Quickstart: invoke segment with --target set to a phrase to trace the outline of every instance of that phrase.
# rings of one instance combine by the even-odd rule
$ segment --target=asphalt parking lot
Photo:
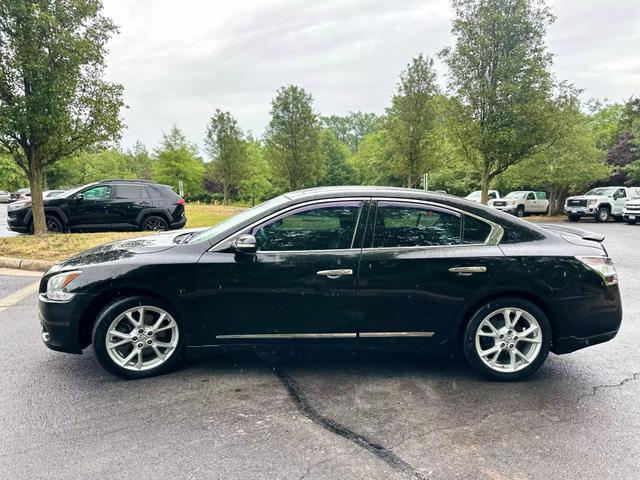
[[[204,360],[192,361],[173,374],[139,381],[123,381],[102,370],[89,350],[79,357],[49,351],[40,342],[33,277],[0,274],[0,478],[23,479],[48,478],[150,478],[329,479],[344,478],[527,479],[556,478],[568,479],[637,478],[640,461],[640,324],[640,226],[585,223],[578,225],[607,234],[605,244],[618,267],[625,313],[622,330],[613,341],[564,356],[551,355],[540,371],[528,381],[507,384],[487,382],[474,374],[463,364],[416,354],[308,352],[275,355],[246,353],[220,354]]]

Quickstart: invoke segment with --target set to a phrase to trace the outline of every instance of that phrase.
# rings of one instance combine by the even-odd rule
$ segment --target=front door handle
[[[317,272],[317,275],[324,276],[331,279],[336,279],[342,276],[348,276],[353,275],[353,269],[334,269],[332,270],[322,270]]]
[[[449,272],[457,274],[460,276],[469,276],[475,273],[486,273],[487,270],[485,266],[464,266],[462,267],[455,267],[449,268]]]

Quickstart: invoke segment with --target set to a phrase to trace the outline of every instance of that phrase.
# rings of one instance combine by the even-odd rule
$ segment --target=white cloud
[[[409,60],[419,52],[434,56],[443,46],[453,43],[450,34],[451,11],[448,0],[407,0],[392,2],[385,0],[325,0],[321,1],[245,0],[239,2],[192,0],[104,0],[106,14],[120,26],[121,33],[110,42],[108,78],[124,84],[126,101],[124,147],[140,139],[149,147],[157,145],[162,131],[177,123],[192,141],[201,144],[209,116],[215,108],[230,110],[245,129],[261,136],[268,121],[271,100],[279,86],[294,83],[305,87],[314,97],[316,109],[324,114],[343,114],[351,110],[384,112],[400,72]],[[559,20],[549,30],[549,46],[556,55],[555,68],[559,78],[567,79],[585,90],[585,96],[622,100],[637,92],[639,70],[636,53],[640,50],[640,1],[553,0],[549,3]],[[445,69],[437,62],[443,84]]]

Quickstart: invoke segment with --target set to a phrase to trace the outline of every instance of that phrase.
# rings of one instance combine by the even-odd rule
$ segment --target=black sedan
[[[504,380],[518,379],[537,371],[550,351],[560,355],[614,338],[621,324],[622,312],[616,272],[599,235],[564,226],[536,226],[503,213],[456,197],[406,189],[363,187],[328,187],[288,193],[245,211],[209,229],[164,233],[105,245],[72,257],[51,269],[42,279],[39,298],[43,341],[51,349],[78,354],[91,344],[101,365],[116,374],[134,379],[162,373],[174,367],[184,356],[221,348],[310,346],[366,348],[423,348],[434,352],[461,353],[473,367],[492,378]]]

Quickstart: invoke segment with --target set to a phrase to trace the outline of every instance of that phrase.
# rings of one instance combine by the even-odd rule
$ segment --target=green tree
[[[416,186],[425,172],[431,168],[434,158],[430,148],[433,141],[431,135],[436,119],[435,97],[438,92],[436,81],[436,74],[433,68],[433,60],[420,54],[409,63],[406,70],[401,73],[400,80],[396,93],[393,97],[388,113],[386,126],[392,154],[392,164],[396,175],[405,179],[405,184],[409,189]]]
[[[337,139],[332,130],[325,129],[321,132],[320,139],[326,167],[325,173],[318,183],[321,185],[349,185],[355,183],[355,170],[349,162],[351,154],[349,147]]]
[[[359,112],[351,112],[346,116],[338,116],[334,115],[326,117],[322,117],[322,123],[325,128],[332,130],[337,139],[348,146],[352,153],[356,153],[363,138],[370,133],[372,133],[381,128],[383,122],[382,118],[372,113]]]
[[[238,187],[247,174],[247,155],[246,144],[243,138],[243,133],[236,121],[229,113],[216,109],[208,127],[205,142],[206,148],[211,158],[210,167],[208,171],[213,178],[222,185],[223,199],[223,204],[228,205],[230,188]]]
[[[254,205],[258,202],[265,200],[271,197],[276,193],[271,180],[271,170],[264,154],[264,149],[260,143],[250,138],[247,142],[247,174],[245,178],[240,184],[240,196]]]
[[[52,188],[68,188],[106,179],[132,179],[139,178],[134,169],[135,165],[130,155],[117,148],[93,149],[77,152],[49,167],[46,175],[48,186]]]
[[[197,150],[196,146],[188,142],[178,127],[174,126],[169,133],[164,133],[160,146],[155,150],[154,172],[153,179],[161,183],[171,185],[177,192],[179,187],[179,181],[183,181],[185,197],[201,194],[204,189],[203,184],[205,167],[202,161],[197,155]]]
[[[292,85],[279,89],[276,96],[272,102],[271,119],[265,135],[266,147],[266,155],[276,179],[282,183],[290,190],[295,190],[316,184],[323,172],[323,159],[319,137],[320,133],[319,117],[313,110],[311,95],[306,93],[304,89]]]
[[[551,56],[546,50],[545,40],[546,28],[554,19],[542,1],[530,0],[452,0],[455,16],[451,30],[456,39],[455,48],[445,48],[441,53],[450,70],[450,85],[456,100],[449,115],[450,127],[466,153],[467,160],[477,169],[481,178],[482,202],[487,203],[489,188],[493,179],[512,166],[534,154],[537,148],[547,143],[550,135],[548,103],[553,87],[553,81],[550,72]]]
[[[402,180],[394,174],[391,168],[392,151],[390,145],[388,130],[383,129],[367,135],[363,139],[356,154],[351,157],[350,162],[356,173],[357,182],[361,184],[370,185],[397,186],[402,184]]]
[[[131,169],[134,173],[135,179],[151,180],[153,175],[153,160],[145,146],[139,139],[134,145],[126,154],[129,160]]]
[[[26,176],[23,170],[14,162],[10,156],[0,153],[0,190],[14,191],[24,186],[27,182]]]
[[[589,120],[580,110],[578,99],[573,97],[556,104],[554,113],[554,130],[559,133],[551,143],[540,149],[534,155],[506,171],[500,182],[514,189],[524,189],[535,188],[548,192],[550,204],[548,215],[556,215],[562,212],[565,199],[571,193],[580,192],[595,180],[601,178],[606,178],[611,169],[604,162],[605,152],[597,148],[595,134]]]
[[[118,138],[122,127],[120,110],[123,105],[121,85],[105,82],[103,78],[107,41],[117,31],[115,25],[102,14],[102,3],[98,0],[3,0],[0,4],[0,143],[27,175],[31,189],[34,229],[35,234],[46,234],[42,195],[46,168],[61,159],[89,146]]]

